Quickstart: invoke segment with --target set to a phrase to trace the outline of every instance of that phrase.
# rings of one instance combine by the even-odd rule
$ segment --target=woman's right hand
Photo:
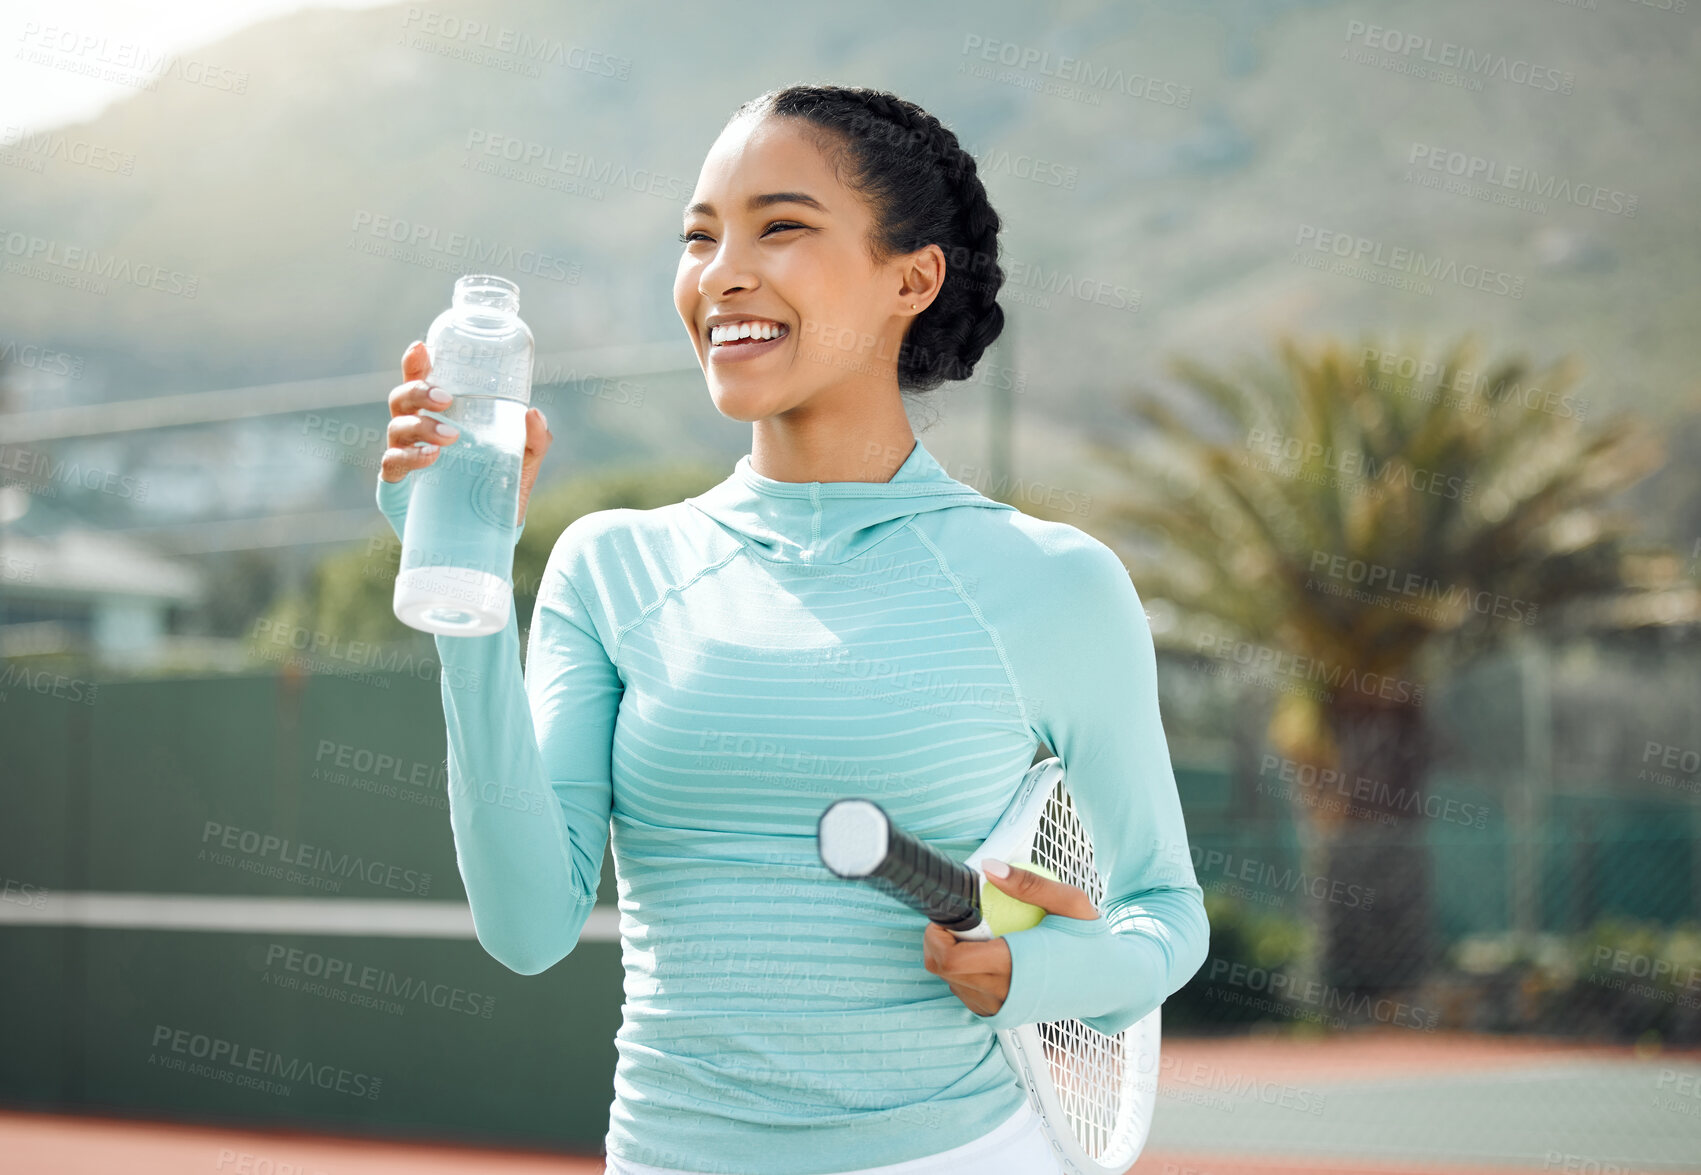
[[[443,412],[450,406],[451,397],[429,381],[430,363],[425,343],[415,340],[404,353],[402,367],[404,382],[391,390],[388,399],[391,417],[387,430],[387,448],[381,459],[380,476],[385,482],[399,483],[410,471],[432,465],[443,446],[458,440],[458,429],[421,414],[422,409]],[[526,413],[526,442],[521,471],[516,526],[522,523],[542,459],[553,440],[541,410],[531,406]],[[432,398],[432,393],[442,396],[442,400]]]

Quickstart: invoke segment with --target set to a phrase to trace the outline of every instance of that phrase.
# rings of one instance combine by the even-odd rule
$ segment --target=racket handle
[[[979,880],[974,872],[927,845],[900,827],[891,825],[888,857],[869,879],[947,929],[956,932],[970,931],[982,922],[982,914],[979,901]]]
[[[833,810],[843,804],[856,808],[858,822],[872,818],[878,822],[876,843],[883,840],[885,850],[878,860],[847,871],[832,870],[839,875],[862,880],[924,914],[929,919],[958,934],[973,931],[982,924],[979,876],[975,871],[936,850],[894,823],[877,803],[861,799],[841,801],[829,807],[822,817],[823,833],[833,825]],[[867,828],[857,828],[857,840],[868,843]],[[823,852],[823,858],[832,869],[831,854]]]

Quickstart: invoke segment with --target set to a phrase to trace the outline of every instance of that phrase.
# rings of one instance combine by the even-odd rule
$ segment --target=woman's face
[[[943,254],[936,244],[876,266],[867,253],[872,214],[860,197],[840,183],[817,147],[800,133],[795,119],[765,117],[738,119],[724,130],[707,156],[683,222],[684,243],[674,288],[675,304],[696,349],[717,409],[729,418],[750,422],[785,413],[824,394],[828,400],[863,395],[871,385],[896,385],[896,360],[907,323],[929,303],[944,275]],[[783,334],[771,341],[712,342],[711,327],[724,321],[776,323]]]

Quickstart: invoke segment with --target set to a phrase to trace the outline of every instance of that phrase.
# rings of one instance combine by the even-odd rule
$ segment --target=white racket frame
[[[1122,1090],[1105,1154],[1093,1157],[1076,1136],[1061,1101],[1037,1023],[998,1030],[997,1037],[1005,1057],[1041,1119],[1045,1133],[1067,1175],[1123,1175],[1143,1151],[1151,1126],[1155,1104],[1161,1040],[1161,1006],[1110,1039],[1125,1061]],[[1060,760],[1054,755],[1030,766],[1003,815],[983,843],[962,863],[984,876],[980,863],[987,856],[1018,865],[1030,861],[1046,807],[1064,775]],[[1103,883],[1095,867],[1089,870],[1097,885],[1084,887],[1102,913]],[[993,937],[984,922],[974,931],[954,935],[963,940],[987,940]],[[1085,1033],[1095,1032],[1078,1021],[1064,1021]]]

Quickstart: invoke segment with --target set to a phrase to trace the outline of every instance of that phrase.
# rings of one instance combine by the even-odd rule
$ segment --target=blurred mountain
[[[1009,363],[1026,378],[1018,418],[1054,441],[1121,422],[1119,393],[1179,350],[1214,359],[1260,346],[1277,329],[1356,334],[1372,327],[1439,342],[1470,328],[1542,360],[1570,351],[1584,359],[1591,401],[1669,413],[1694,394],[1701,241],[1693,229],[1701,24],[1645,5],[1441,0],[1379,4],[1252,0],[915,5],[882,1],[840,10],[760,2],[714,13],[696,5],[482,0],[443,9],[404,4],[358,12],[315,9],[257,23],[192,55],[246,80],[242,93],[168,76],[81,125],[49,131],[132,159],[128,175],[33,154],[28,141],[0,156],[0,230],[6,242],[0,345],[54,347],[78,358],[80,378],[42,384],[14,409],[42,408],[396,368],[400,353],[446,304],[456,274],[489,270],[515,277],[542,354],[617,343],[676,342],[685,375],[658,380],[643,406],[574,405],[584,452],[662,453],[707,428],[713,450],[738,453],[749,431],[713,413],[671,302],[680,217],[704,154],[735,105],[768,87],[813,79],[891,88],[939,114],[975,154],[1005,225]],[[1385,255],[1407,248],[1519,279],[1519,298],[1442,280],[1426,293],[1387,285],[1388,266],[1360,278],[1298,264],[1295,242],[1331,232]],[[1635,216],[1552,199],[1541,209],[1507,206],[1488,185],[1469,195],[1421,186],[1411,158],[1426,152],[1537,172],[1635,199]],[[195,286],[193,298],[117,279],[101,294],[17,270],[19,243],[32,237]],[[1402,73],[1448,46],[1571,78],[1569,94],[1490,75],[1477,90]],[[1365,24],[1428,40],[1417,53],[1367,47]],[[310,498],[370,481],[319,469],[296,484]],[[222,427],[212,452],[290,423]],[[1100,69],[1143,75],[1133,94],[1091,81]],[[373,387],[372,411],[342,414],[380,424],[388,379]],[[983,392],[966,385],[952,399],[977,413]],[[1068,81],[1069,58],[1090,63],[1087,80]],[[542,159],[516,173],[503,152]]]

